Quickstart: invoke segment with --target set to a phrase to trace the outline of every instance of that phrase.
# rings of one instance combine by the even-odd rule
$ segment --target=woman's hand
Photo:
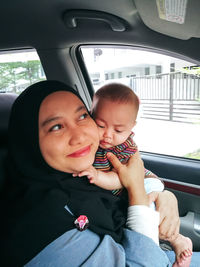
[[[159,238],[167,240],[173,236],[175,236],[179,233],[180,223],[178,208],[177,200],[173,193],[169,191],[166,190],[162,192],[153,192],[149,194],[150,202],[155,201],[156,205],[156,209],[160,212],[160,217],[159,234]]]
[[[113,166],[119,177],[121,184],[127,189],[129,197],[129,204],[130,206],[135,205],[147,205],[148,207],[148,198],[145,191],[144,186],[144,166],[143,162],[140,157],[139,152],[137,152],[132,156],[131,156],[127,164],[125,165],[120,162],[115,155],[111,153],[107,153],[108,158],[111,163]]]

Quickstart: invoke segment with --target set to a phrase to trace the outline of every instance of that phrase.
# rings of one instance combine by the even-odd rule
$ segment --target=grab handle
[[[64,15],[64,20],[66,24],[69,28],[76,28],[77,26],[77,20],[82,19],[91,20],[102,21],[108,24],[114,32],[115,31],[122,32],[126,30],[126,28],[121,19],[113,15],[103,12],[98,11],[78,10],[70,10],[72,11],[67,11]]]

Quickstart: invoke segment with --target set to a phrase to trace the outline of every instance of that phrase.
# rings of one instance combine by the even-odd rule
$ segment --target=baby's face
[[[137,115],[132,104],[127,103],[123,103],[113,102],[109,100],[105,100],[100,100],[96,107],[94,117],[99,130],[100,140],[100,147],[104,149],[112,147],[118,145],[122,143],[127,139],[131,132],[131,131],[135,124],[135,120]]]

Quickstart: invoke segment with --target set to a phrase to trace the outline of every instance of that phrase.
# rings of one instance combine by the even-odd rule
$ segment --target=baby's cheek
[[[116,145],[118,145],[124,143],[127,139],[129,135],[125,135],[121,134],[123,135],[119,135],[115,137],[115,141]]]
[[[99,127],[98,128],[99,138],[100,142],[103,138],[104,133],[104,129],[103,129]]]

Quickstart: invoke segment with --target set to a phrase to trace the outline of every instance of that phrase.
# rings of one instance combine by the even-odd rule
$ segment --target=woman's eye
[[[87,113],[85,113],[80,116],[80,120],[83,120],[89,116],[89,114]]]
[[[52,127],[51,127],[49,131],[51,132],[52,131],[57,131],[61,129],[62,127],[62,125],[61,124],[57,124],[55,125]]]

